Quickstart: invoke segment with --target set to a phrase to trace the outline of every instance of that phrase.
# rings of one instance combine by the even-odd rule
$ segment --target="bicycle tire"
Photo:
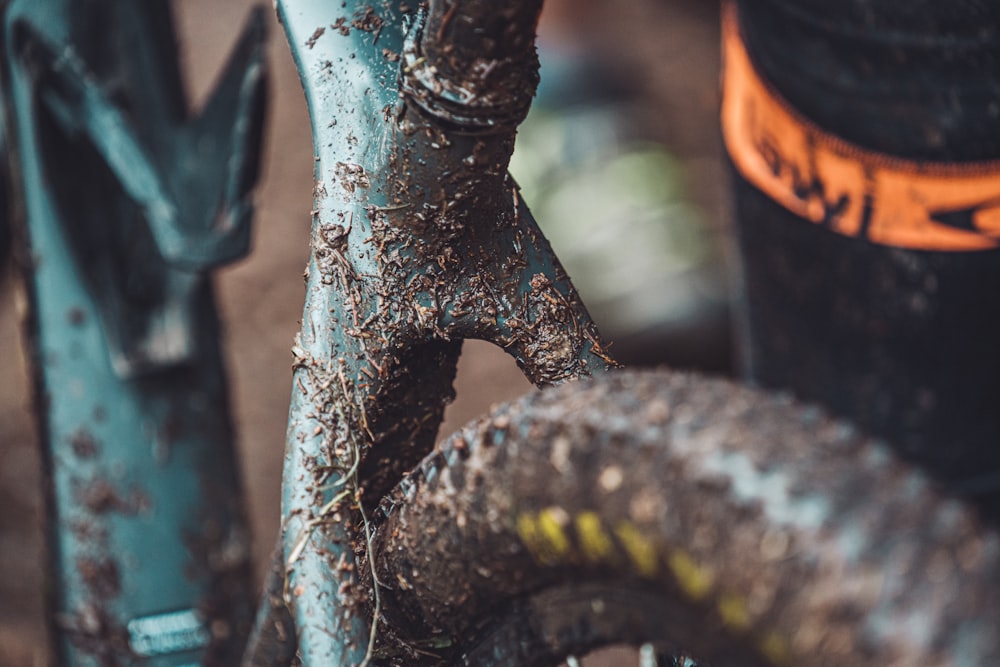
[[[995,621],[1000,605],[1000,538],[959,501],[942,496],[921,472],[896,460],[884,445],[870,441],[846,423],[791,399],[689,374],[629,371],[553,388],[505,406],[456,433],[383,500],[373,520],[370,542],[380,586],[380,654],[385,664],[553,664],[557,656],[617,641],[637,641],[634,631],[612,622],[610,632],[589,632],[594,620],[561,613],[569,620],[545,630],[545,617],[528,613],[562,589],[579,598],[589,586],[653,596],[663,622],[643,630],[659,647],[716,666],[778,665],[863,667],[869,665],[1000,665],[1000,635]]]

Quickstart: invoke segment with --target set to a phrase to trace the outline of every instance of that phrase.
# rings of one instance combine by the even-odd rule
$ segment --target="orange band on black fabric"
[[[723,15],[723,44],[724,56],[722,126],[725,145],[736,168],[745,179],[793,214],[847,236],[862,237],[876,243],[919,250],[974,251],[1000,247],[1000,161],[972,163],[932,163],[901,159],[860,148],[822,130],[800,116],[765,83],[754,67],[740,33],[735,3],[726,2]]]

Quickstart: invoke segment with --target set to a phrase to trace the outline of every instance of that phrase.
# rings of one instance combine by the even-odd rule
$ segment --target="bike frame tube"
[[[517,124],[525,115],[538,78],[533,38],[540,1],[509,4],[432,2],[426,17],[406,2],[353,0],[333,5],[323,0],[278,0],[277,7],[306,91],[316,152],[312,239],[302,331],[294,347],[295,369],[284,467],[282,547],[285,598],[296,624],[299,655],[304,664],[359,665],[370,659],[379,599],[367,599],[356,577],[353,541],[367,539],[365,511],[430,449],[448,401],[462,338],[482,338],[506,348],[533,382],[545,385],[599,372],[616,365],[605,353],[599,334],[506,172]],[[496,34],[518,45],[515,49],[443,48],[452,38],[460,45],[481,26],[497,28],[514,24],[517,34]],[[450,67],[433,64],[445,52]]]
[[[167,1],[17,0],[6,5],[3,17],[4,86],[27,239],[25,269],[31,306],[28,330],[48,496],[51,616],[57,662],[62,665],[143,665],[160,667],[233,664],[242,649],[251,611],[249,545],[237,472],[209,269],[241,255],[247,248],[250,208],[248,194],[256,176],[264,85],[262,16],[253,20],[216,91],[200,118],[188,119]]]

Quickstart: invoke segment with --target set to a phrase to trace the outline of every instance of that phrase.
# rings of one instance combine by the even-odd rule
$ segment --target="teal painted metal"
[[[282,552],[285,600],[294,618],[303,665],[360,665],[372,657],[373,622],[379,615],[378,593],[359,586],[352,542],[366,540],[366,511],[431,448],[447,402],[462,338],[483,338],[506,348],[536,384],[550,384],[613,367],[603,350],[598,333],[506,172],[516,126],[525,115],[538,78],[533,42],[540,0],[506,3],[478,0],[460,5],[432,2],[424,15],[415,3],[392,1],[277,0],[278,12],[301,75],[311,116],[315,156],[314,212],[303,326],[295,347],[295,371],[284,468]],[[443,49],[438,39],[450,40],[455,49]]]
[[[3,18],[4,85],[10,143],[22,189],[19,193],[28,240],[29,337],[48,486],[51,615],[58,659],[63,665],[227,665],[236,663],[251,615],[248,539],[233,448],[210,270],[245,253],[249,245],[250,191],[257,176],[264,98],[263,17],[255,13],[204,112],[190,119],[178,70],[174,33],[166,0],[15,0],[5,4]]]
[[[351,305],[350,296],[331,283],[318,265],[340,261],[334,256],[317,258],[314,250],[310,263],[302,333],[297,341],[295,382],[301,389],[292,393],[283,479],[282,535],[289,605],[295,619],[299,652],[304,665],[358,665],[364,661],[369,641],[369,623],[349,586],[357,584],[347,568],[353,566],[352,532],[344,521],[325,523],[326,508],[348,484],[353,455],[347,442],[334,454],[333,432],[347,415],[327,419],[330,410],[349,411],[353,396],[342,395],[332,401],[326,400],[328,379],[359,382],[358,354],[365,355],[342,331],[340,324],[369,316]],[[301,76],[312,122],[316,184],[312,236],[320,242],[327,233],[366,236],[367,206],[388,207],[392,203],[372,177],[390,175],[392,127],[381,120],[384,113],[395,115],[399,112],[398,65],[382,56],[382,48],[398,54],[403,48],[405,21],[413,21],[393,2],[379,6],[380,29],[377,44],[374,32],[354,29],[349,22],[369,5],[354,0],[343,7],[325,2],[278,2],[279,16]],[[378,274],[377,260],[355,242],[343,249],[350,254],[351,272]],[[366,179],[369,185],[352,193],[340,185]],[[317,461],[329,460],[339,468],[327,472],[315,470]],[[313,479],[328,489],[318,494]],[[454,366],[454,353],[442,363]],[[342,558],[345,568],[334,568]]]

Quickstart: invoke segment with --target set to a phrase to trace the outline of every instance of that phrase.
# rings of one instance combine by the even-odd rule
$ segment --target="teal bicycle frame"
[[[249,244],[250,190],[256,178],[264,104],[263,17],[258,11],[249,23],[212,98],[199,118],[190,118],[178,70],[175,40],[167,2],[15,0],[1,4],[5,116],[23,245],[20,253],[31,307],[27,326],[48,504],[49,606],[55,657],[60,665],[156,665],[232,664],[239,659],[252,616],[249,544],[234,453],[210,271],[245,254]]]
[[[50,485],[51,615],[59,660],[64,664],[229,665],[242,650],[251,613],[247,537],[236,470],[209,272],[248,249],[251,188],[256,178],[264,85],[261,16],[255,14],[205,112],[188,118],[166,2],[14,0],[3,7],[3,89],[28,251],[25,266],[32,306],[29,330],[42,443]],[[368,537],[367,512],[431,447],[447,403],[463,338],[484,338],[508,350],[536,385],[556,383],[614,367],[591,320],[506,172],[517,125],[527,112],[538,78],[533,36],[542,0],[503,5],[483,0],[456,5],[435,1],[426,10],[400,2],[282,0],[277,5],[309,102],[316,152],[312,247],[302,333],[298,336],[284,475],[281,545],[246,658],[247,664],[288,664],[296,652],[304,664],[359,665],[370,661],[378,620],[378,589],[366,591],[358,584],[354,545]]]
[[[416,486],[399,484],[431,448],[451,394],[455,366],[464,338],[495,342],[537,386],[555,384],[615,367],[595,327],[507,173],[517,125],[526,116],[539,74],[533,39],[542,0],[276,0],[308,100],[315,149],[314,202],[302,329],[293,347],[295,365],[283,472],[282,527],[263,601],[255,606],[211,282],[211,269],[240,257],[249,248],[250,192],[257,176],[265,94],[262,17],[255,12],[205,110],[195,119],[186,112],[167,0],[1,0],[3,135],[21,239],[18,255],[27,278],[30,346],[47,482],[52,634],[60,664],[169,667],[232,665],[367,665],[379,656],[380,592],[420,580],[412,567],[408,581],[377,581],[369,518],[390,490],[392,500],[409,502]],[[981,530],[953,502],[927,495],[922,476],[906,477],[880,449],[848,449],[805,461],[765,448],[767,470],[726,441],[703,452],[703,480],[731,497],[709,507],[754,517],[735,555],[736,566],[719,568],[718,591],[711,590],[713,569],[678,549],[665,582],[704,607],[687,622],[709,618],[738,634],[734,650],[755,637],[748,603],[721,576],[729,569],[748,580],[744,545],[758,545],[773,579],[783,578],[789,548],[805,548],[807,605],[783,607],[779,628],[799,623],[820,602],[802,649],[784,640],[785,634],[756,635],[768,657],[791,647],[803,656],[826,643],[822,633],[834,618],[835,642],[824,655],[848,655],[852,615],[878,609],[875,637],[904,635],[903,648],[926,655],[927,634],[912,630],[940,622],[952,655],[996,655],[991,612],[996,535]],[[919,554],[895,573],[892,587],[929,600],[930,616],[887,588],[888,606],[871,606],[871,577],[885,570],[909,524],[882,532],[881,507],[859,494],[884,479],[907,489],[890,515],[909,518]],[[963,567],[983,579],[913,587],[920,564],[934,565],[940,534],[967,553]],[[797,416],[798,447],[819,413],[772,403],[773,423],[763,432],[770,442],[782,445],[782,414]],[[418,523],[405,545],[385,549],[427,562],[439,554]],[[449,478],[447,466],[427,466],[419,471],[424,490]],[[856,446],[844,425],[826,425],[829,447]],[[461,462],[469,442],[456,439],[438,457]],[[467,609],[461,581],[443,605]],[[688,441],[686,457],[664,461],[698,461],[699,441]],[[708,393],[706,412],[725,402],[726,391]],[[710,514],[706,520],[724,543],[726,525]],[[867,474],[853,481],[852,450]],[[845,582],[855,593],[840,600],[832,591]],[[616,429],[632,433],[631,418],[618,417]],[[983,597],[962,593],[987,580]],[[689,503],[700,512],[705,497],[693,492]],[[824,476],[847,484],[823,487]]]
[[[277,7],[301,75],[310,111],[316,157],[311,256],[302,331],[295,345],[295,371],[284,468],[280,578],[283,596],[271,596],[289,607],[298,635],[298,652],[304,664],[358,665],[371,659],[379,608],[377,586],[371,618],[356,579],[354,542],[367,537],[366,513],[431,447],[447,403],[462,338],[486,339],[508,350],[532,382],[543,386],[613,367],[594,326],[507,173],[516,127],[526,114],[538,80],[534,36],[541,0],[508,3],[479,0],[456,4],[434,0],[424,12],[405,2],[345,2],[282,0]]]

